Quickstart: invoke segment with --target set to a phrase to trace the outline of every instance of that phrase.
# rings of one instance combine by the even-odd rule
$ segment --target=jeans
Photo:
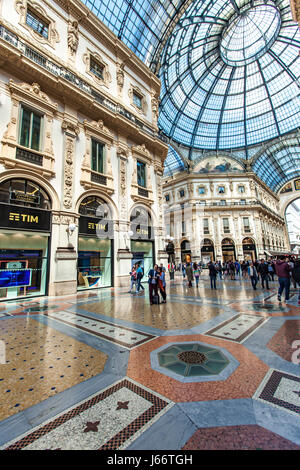
[[[136,285],[136,280],[132,279],[131,278],[131,283],[130,290],[131,292],[134,284],[135,286],[135,290],[137,288]]]
[[[138,279],[137,282],[136,292],[140,292],[139,291],[141,287],[143,291],[144,289],[144,288],[142,284],[141,283],[141,279]]]
[[[266,283],[266,288],[269,289],[269,282],[268,275],[261,275],[261,282],[263,290],[264,288],[264,283]]]
[[[256,290],[256,286],[258,282],[258,278],[255,276],[250,276],[251,281],[253,289]]]
[[[199,276],[195,276],[196,286],[197,287],[198,287],[199,281]]]
[[[290,279],[288,278],[280,278],[280,277],[278,278],[279,284],[278,296],[281,296],[283,292],[284,289],[285,291],[285,300],[289,300],[290,284]]]
[[[158,295],[158,285],[156,284],[149,283],[149,294],[150,304],[154,303],[153,302],[153,292],[154,290],[154,295]]]
[[[216,289],[216,276],[210,276],[211,289],[214,289],[212,288]]]

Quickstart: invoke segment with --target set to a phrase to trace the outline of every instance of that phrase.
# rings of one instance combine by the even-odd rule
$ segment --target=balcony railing
[[[103,175],[98,173],[93,173],[92,171],[91,176],[91,181],[96,183],[101,184],[106,186],[107,184],[107,180],[106,176]]]
[[[17,49],[27,58],[31,60],[36,64],[45,69],[50,73],[58,77],[62,77],[94,98],[99,103],[106,108],[113,112],[121,115],[139,127],[143,131],[148,134],[159,139],[165,143],[168,143],[168,138],[160,133],[156,132],[141,121],[134,115],[121,105],[110,100],[100,93],[92,88],[89,84],[83,80],[78,76],[68,69],[55,63],[44,56],[37,51],[20,40],[17,35],[12,32],[4,26],[0,24],[0,38],[12,45]]]
[[[17,147],[16,150],[16,159],[35,164],[41,166],[43,166],[43,156],[39,154],[34,153],[28,150]]]
[[[138,195],[144,197],[148,198],[148,190],[139,187],[138,190]]]

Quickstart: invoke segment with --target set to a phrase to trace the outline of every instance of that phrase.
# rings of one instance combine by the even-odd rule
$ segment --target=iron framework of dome
[[[289,0],[87,0],[81,1],[117,35],[141,60],[160,76],[162,84],[159,124],[160,130],[171,139],[168,156],[165,161],[165,176],[186,169],[186,159],[200,158],[215,151],[228,151],[240,160],[250,159],[254,172],[274,190],[293,177],[300,175],[300,141],[299,137],[300,119],[300,33],[297,23],[292,20]],[[171,146],[178,143],[184,151],[179,153]],[[264,142],[264,148],[259,147]]]
[[[192,3],[176,26],[166,45],[160,70],[162,86],[159,125],[171,139],[188,147],[215,150],[233,149],[251,146],[283,135],[300,126],[300,59],[299,55],[300,33],[297,24],[292,21],[288,0],[274,2],[227,0],[197,0]]]

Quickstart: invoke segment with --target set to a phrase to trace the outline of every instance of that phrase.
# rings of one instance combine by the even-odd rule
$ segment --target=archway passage
[[[291,250],[292,253],[298,257],[300,257],[300,197],[291,202],[287,207],[285,211],[285,216]]]
[[[146,282],[148,273],[155,263],[154,229],[153,228],[153,219],[149,210],[140,204],[133,207],[130,216],[130,222],[131,240],[130,244],[132,256],[131,265],[138,265],[143,269],[144,275],[141,282]]]
[[[37,183],[25,178],[16,177],[3,181],[0,185],[0,211],[1,215],[0,228],[0,300],[26,297],[46,294],[48,286],[49,251],[49,245],[51,226],[51,215],[52,201],[45,189]]]

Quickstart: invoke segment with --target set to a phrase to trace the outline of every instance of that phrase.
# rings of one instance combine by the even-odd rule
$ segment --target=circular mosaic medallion
[[[185,377],[208,376],[214,376],[219,374],[229,363],[229,361],[222,351],[211,346],[199,343],[172,345],[158,353],[159,365],[164,368],[174,373]]]

